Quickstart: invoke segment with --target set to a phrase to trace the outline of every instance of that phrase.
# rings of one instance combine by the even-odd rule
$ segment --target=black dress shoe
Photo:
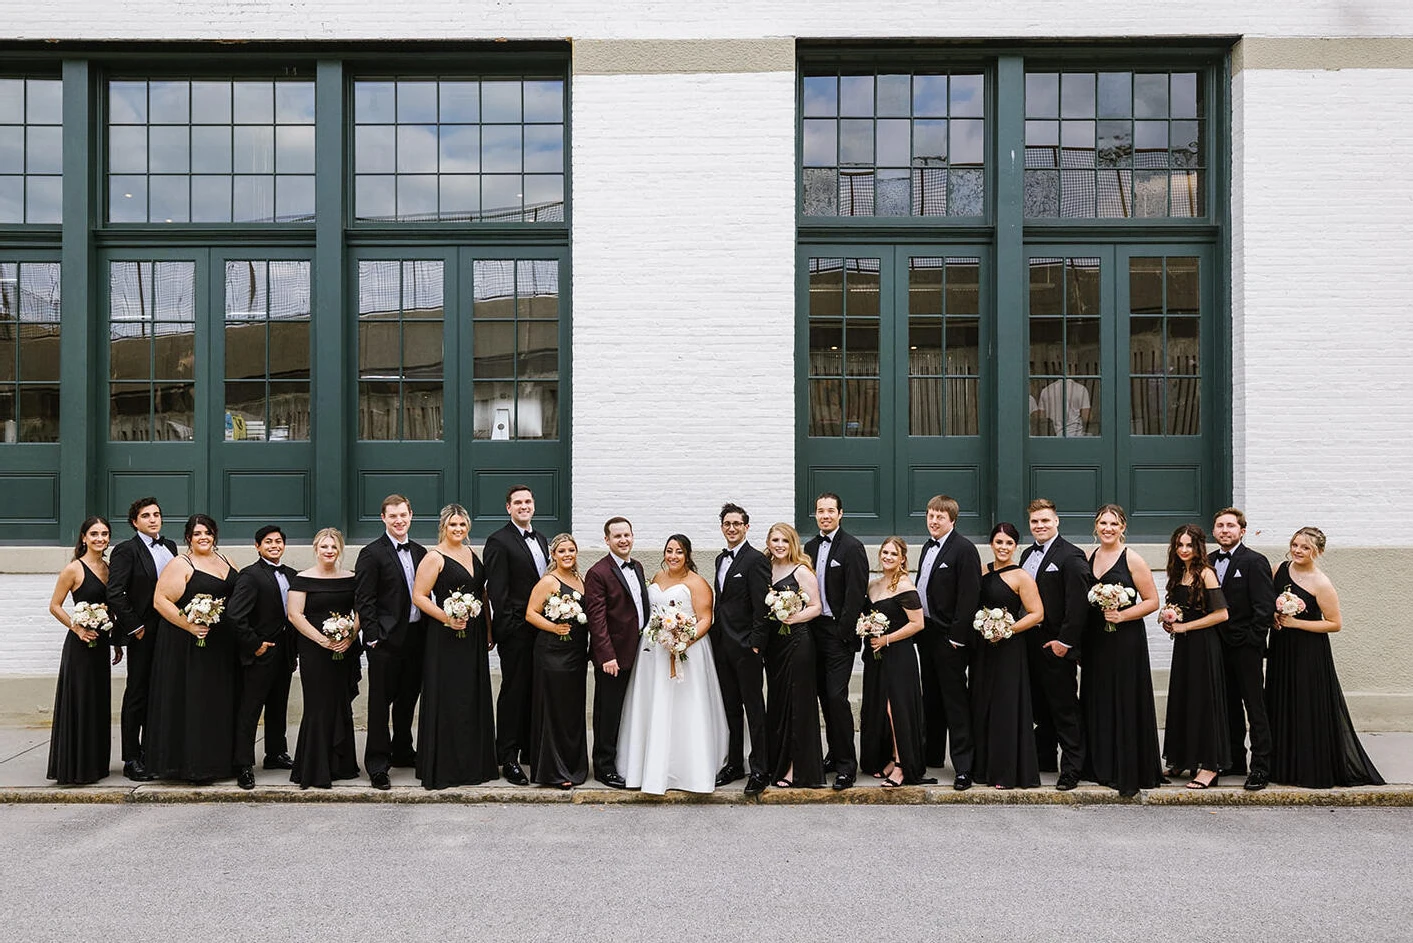
[[[958,773],[954,779],[953,786],[954,790],[959,791],[964,791],[972,788],[973,782],[969,774],[965,773]]]
[[[415,751],[412,753],[393,757],[390,762],[390,766],[396,768],[416,768],[416,756]]]
[[[619,774],[615,772],[609,772],[596,777],[602,783],[612,788],[619,789],[625,789],[627,786],[625,779]]]
[[[129,780],[140,782],[153,781],[156,777],[146,769],[144,765],[139,761],[128,761],[124,763],[124,774]]]
[[[836,776],[832,788],[836,791],[841,791],[852,787],[855,783],[855,777],[841,773]]]
[[[1243,787],[1247,791],[1259,791],[1265,788],[1269,783],[1269,779],[1266,773],[1259,771],[1252,771],[1247,778]]]
[[[243,766],[239,768],[237,775],[237,785],[244,790],[253,790],[255,786],[255,779],[252,766]]]
[[[1079,777],[1073,773],[1066,772],[1061,774],[1058,778],[1056,786],[1058,791],[1067,791],[1075,789],[1079,784]]]
[[[767,784],[767,780],[764,777],[753,774],[748,779],[744,791],[744,795],[751,797],[760,795],[764,790]]]
[[[391,789],[391,784],[388,772],[382,771],[370,774],[371,785],[376,789],[385,791]]]
[[[266,770],[279,770],[277,769],[289,770],[293,770],[293,760],[287,752],[283,752],[277,755],[265,756],[262,767]]]
[[[512,761],[502,766],[502,775],[505,780],[513,785],[524,786],[529,784],[528,778],[519,764]]]
[[[718,773],[716,780],[716,786],[720,787],[728,785],[740,779],[744,775],[742,769],[739,767],[728,764],[722,767]]]

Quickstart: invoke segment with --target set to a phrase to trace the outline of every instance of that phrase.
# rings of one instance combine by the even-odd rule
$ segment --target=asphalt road
[[[552,940],[824,940],[1203,941],[1214,939],[1408,941],[1413,920],[1408,888],[1407,842],[1413,809],[928,808],[922,807],[271,806],[251,805],[0,807],[0,924],[10,940]]]

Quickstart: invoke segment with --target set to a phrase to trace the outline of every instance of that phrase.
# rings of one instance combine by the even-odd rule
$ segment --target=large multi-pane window
[[[191,441],[195,436],[196,320],[195,265],[186,261],[123,261],[110,263],[109,276],[109,438],[113,441]]]
[[[1173,256],[1164,257],[1142,256],[1129,259],[1129,315],[1131,396],[1133,433],[1147,435],[1198,435],[1201,430],[1201,323],[1200,260],[1195,257]]]
[[[559,262],[552,260],[521,260],[482,260],[474,263],[473,290],[473,430],[476,439],[557,439],[559,435]]]
[[[1101,411],[1096,408],[1100,400],[1101,375],[1100,352],[1100,260],[1091,258],[1041,258],[1031,259],[1029,285],[1029,408],[1032,436],[1090,437],[1100,433]]]
[[[439,260],[377,260],[358,263],[358,376],[359,438],[366,440],[437,440],[443,438],[444,312],[443,307],[444,263]]]
[[[60,267],[58,263],[0,261],[0,443],[33,442],[57,442],[59,436],[60,324]]]
[[[979,289],[980,258],[910,258],[908,278],[909,432],[911,436],[978,435],[980,426],[980,383],[981,361]]]
[[[880,430],[880,260],[876,258],[821,258],[809,260],[809,435],[821,437],[877,437]]]
[[[39,78],[0,78],[0,223],[56,224],[60,222],[62,205],[62,84],[59,80]]]
[[[227,260],[225,264],[225,439],[229,441],[294,441],[310,439],[311,338],[310,334],[311,302],[310,262],[306,261]]]

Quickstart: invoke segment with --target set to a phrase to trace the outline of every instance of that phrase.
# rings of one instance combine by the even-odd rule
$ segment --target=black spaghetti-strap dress
[[[1092,609],[1083,644],[1084,659],[1080,697],[1087,747],[1087,765],[1082,777],[1128,794],[1164,783],[1158,737],[1155,703],[1144,619],[1111,624],[1104,619],[1102,609]],[[1097,577],[1098,583],[1123,585],[1137,592],[1125,549],[1107,572]],[[1095,559],[1090,555],[1091,570]]]
[[[816,650],[810,622],[788,625],[789,632],[782,634],[777,623],[768,636],[764,656],[764,665],[768,683],[766,705],[767,765],[772,781],[788,780],[796,787],[820,787],[825,785],[816,690]],[[773,583],[773,589],[799,592],[799,583],[793,571]]]
[[[1204,629],[1174,634],[1163,748],[1163,754],[1169,768],[1177,771],[1220,770],[1229,767],[1231,754],[1227,717],[1225,676],[1220,638],[1214,626]],[[1220,588],[1207,589],[1199,584],[1178,583],[1167,588],[1167,603],[1181,607],[1184,621],[1192,621],[1227,605]]]
[[[47,778],[63,785],[81,785],[96,782],[109,775],[111,758],[111,634],[100,633],[92,648],[72,631],[67,631],[62,651],[53,712]],[[106,604],[106,584],[80,560],[83,571],[82,583],[70,593],[73,603]]]
[[[482,601],[482,615],[469,620],[462,638],[448,626],[431,619],[427,622],[422,689],[417,739],[417,775],[426,789],[483,783],[500,777],[496,759],[487,637],[487,618],[484,569],[476,559],[470,574],[459,561],[443,554],[443,565],[431,592],[439,606],[454,592],[464,592]]]
[[[157,778],[203,783],[234,776],[232,761],[239,666],[235,633],[224,621],[212,625],[201,647],[196,637],[165,620],[159,620],[153,660],[149,696],[147,767]],[[176,607],[181,611],[198,594],[207,594],[217,599],[228,600],[238,571],[232,566],[224,579],[194,568]],[[190,566],[190,557],[181,557]]]
[[[1270,781],[1315,789],[1339,786],[1384,785],[1384,781],[1366,753],[1354,729],[1333,662],[1329,633],[1286,628],[1271,632],[1265,693],[1273,736]],[[1277,591],[1291,590],[1305,602],[1306,610],[1295,619],[1315,622],[1323,618],[1317,599],[1291,578],[1287,563],[1281,563],[1274,580]]]
[[[360,644],[356,642],[337,660],[333,652],[301,633],[296,635],[303,708],[290,780],[302,787],[331,788],[334,780],[351,779],[359,775],[351,700],[357,695],[357,675],[359,670]],[[290,582],[290,590],[305,593],[304,617],[317,631],[333,613],[351,615],[354,611],[355,576],[324,578],[296,575]]]
[[[531,756],[531,781],[541,785],[582,784],[588,779],[589,766],[587,745],[586,706],[589,636],[586,624],[571,623],[571,630],[567,638],[531,627],[535,634],[532,669]],[[573,588],[560,581],[559,594],[576,592]]]
[[[894,758],[894,738],[905,785],[936,781],[926,778],[925,727],[918,652],[915,635],[885,646],[881,651],[882,657],[875,659],[871,645],[865,643],[863,658],[863,687],[861,708],[859,766],[866,773],[881,773]],[[889,632],[902,628],[910,621],[905,610],[920,610],[923,606],[916,590],[907,590],[869,603],[868,612],[881,612],[889,619]]]
[[[1026,641],[1023,634],[992,643],[977,635],[977,649],[971,675],[972,711],[975,741],[974,779],[979,782],[1005,788],[1031,788],[1041,784],[1036,748]],[[1018,622],[1027,614],[1019,594],[1006,583],[1000,574],[1020,567],[1013,565],[997,570],[991,569],[981,577],[980,606],[1007,609]]]

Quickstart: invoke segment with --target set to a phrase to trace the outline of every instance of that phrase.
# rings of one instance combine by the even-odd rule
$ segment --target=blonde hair
[[[461,516],[467,521],[468,529],[468,539],[471,520],[468,510],[460,504],[452,503],[442,508],[439,515],[438,532],[438,542],[443,542],[446,537],[446,531],[449,521],[454,517]]]
[[[1324,554],[1326,545],[1326,538],[1324,533],[1320,528],[1312,526],[1304,526],[1297,530],[1291,538],[1292,544],[1297,537],[1304,536],[1310,541],[1315,550],[1314,557],[1318,558]]]
[[[325,527],[317,532],[314,536],[312,546],[315,551],[317,557],[317,550],[320,543],[327,538],[334,540],[338,550],[338,557],[336,562],[341,562],[345,547],[345,541],[343,535],[337,528],[331,527]]]
[[[802,564],[809,568],[811,563],[810,558],[803,553],[801,542],[798,533],[792,525],[782,522],[777,522],[770,527],[767,536],[767,548],[771,537],[778,532],[786,538],[788,546],[787,555],[788,561],[797,565]]]
[[[570,571],[574,576],[579,577],[579,572],[577,562],[577,540],[570,534],[566,532],[555,535],[549,542],[550,565],[552,568],[557,565],[553,558],[558,547],[563,543],[568,542],[574,545],[576,552],[576,560],[575,565]]]
[[[1098,527],[1099,519],[1107,513],[1111,513],[1118,519],[1121,529],[1119,536],[1119,543],[1126,543],[1126,536],[1127,518],[1124,509],[1118,504],[1110,503],[1102,506],[1095,512],[1093,532],[1095,537],[1099,538]]]
[[[888,588],[891,592],[896,590],[902,578],[908,571],[909,566],[908,557],[908,547],[905,541],[897,536],[890,536],[882,541],[880,545],[880,568],[881,566],[881,552],[883,548],[892,545],[897,548],[901,558],[898,568],[890,580]]]

